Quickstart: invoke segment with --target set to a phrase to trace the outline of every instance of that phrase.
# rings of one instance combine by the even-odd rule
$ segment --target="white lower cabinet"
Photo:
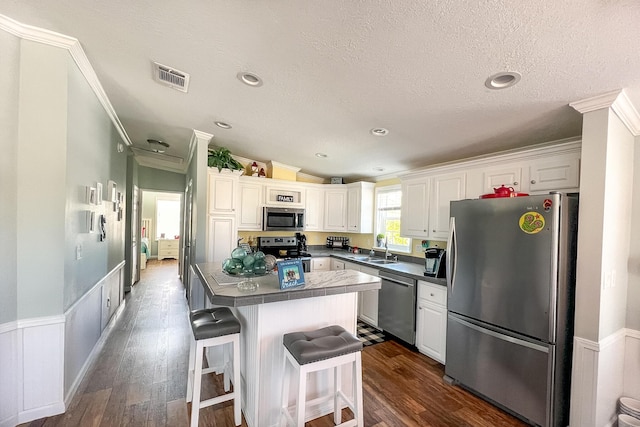
[[[334,258],[331,258],[330,261],[330,270],[344,270],[345,268],[345,262]]]
[[[446,287],[422,281],[418,281],[418,293],[416,335],[416,346],[420,352],[444,364],[446,359],[446,325],[447,327]]]
[[[329,271],[331,266],[330,259],[329,257],[321,257],[317,258],[312,258],[311,261],[311,271]]]
[[[363,291],[358,293],[358,319],[363,321],[373,326],[377,327],[378,323],[378,296],[379,290],[372,290],[368,291]],[[379,270],[354,263],[342,261],[331,257],[331,270],[339,270],[350,269],[358,271],[378,277]]]
[[[378,326],[378,300],[379,290],[371,290],[369,291],[365,291],[359,292],[358,299],[358,318],[363,321],[373,326]],[[378,277],[378,271],[379,270],[363,266],[360,267],[360,271],[367,274]]]

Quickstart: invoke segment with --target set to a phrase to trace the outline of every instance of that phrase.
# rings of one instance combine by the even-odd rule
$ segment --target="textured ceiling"
[[[624,87],[635,107],[640,106],[640,2],[619,0],[459,1],[397,1],[227,0],[178,2],[111,0],[107,2],[27,0],[1,0],[0,13],[25,24],[56,31],[79,39],[134,146],[145,148],[147,138],[161,139],[172,145],[167,154],[185,157],[192,129],[214,134],[212,145],[228,147],[234,154],[260,161],[273,160],[301,168],[301,172],[326,177],[373,178],[439,162],[580,135],[582,117],[567,104]],[[191,74],[189,92],[184,93],[159,85],[152,78],[152,60]],[[483,86],[488,75],[507,70],[520,72],[523,78],[518,85],[498,92]],[[255,88],[244,85],[235,77],[241,70],[257,73],[265,85]],[[373,127],[385,127],[391,132],[384,138],[368,133]],[[216,119],[233,125],[228,131],[214,126]],[[327,153],[327,159],[316,158],[315,152]]]

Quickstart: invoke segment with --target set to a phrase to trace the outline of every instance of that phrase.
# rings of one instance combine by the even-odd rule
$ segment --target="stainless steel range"
[[[311,256],[307,251],[306,236],[297,232],[295,236],[280,236],[258,237],[257,249],[267,254],[274,255],[278,260],[287,259],[301,259],[304,272],[309,272],[311,269]]]

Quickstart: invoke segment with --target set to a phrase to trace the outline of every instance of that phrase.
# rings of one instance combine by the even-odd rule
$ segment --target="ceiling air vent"
[[[190,78],[189,74],[183,72],[161,64],[153,62],[153,66],[154,80],[162,84],[183,92],[187,92]]]

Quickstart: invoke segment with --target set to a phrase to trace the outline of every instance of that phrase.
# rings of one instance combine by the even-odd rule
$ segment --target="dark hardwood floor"
[[[189,426],[190,404],[185,403],[187,362],[191,334],[187,318],[187,306],[184,297],[184,289],[178,278],[176,260],[149,261],[140,281],[126,297],[126,307],[111,325],[112,329],[95,363],[87,372],[66,412],[60,415],[41,419],[21,425],[21,427],[104,426]],[[367,427],[415,426],[447,427],[452,426],[525,426],[522,422],[460,388],[443,383],[444,366],[393,341],[365,347],[363,351],[364,422]],[[201,410],[200,426],[233,426],[233,408],[230,402]],[[222,392],[221,376],[210,375],[203,383],[203,399]],[[327,416],[307,423],[308,427],[332,426],[332,416]],[[351,413],[345,409],[343,419],[350,419]]]

